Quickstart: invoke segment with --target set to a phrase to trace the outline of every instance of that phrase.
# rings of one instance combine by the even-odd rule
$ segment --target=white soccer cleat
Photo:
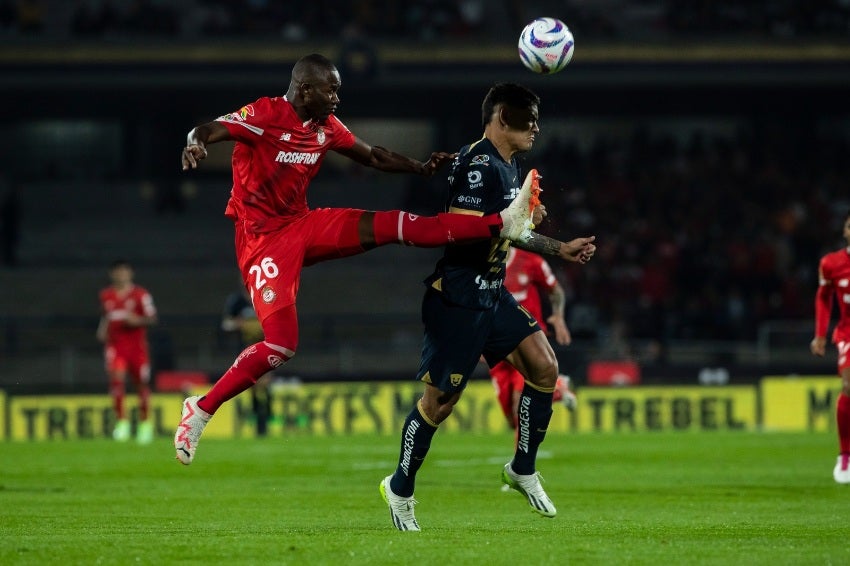
[[[125,442],[130,439],[131,433],[131,428],[129,420],[123,419],[116,422],[113,431],[113,440],[121,442]]]
[[[393,523],[398,530],[405,531],[419,531],[421,530],[416,520],[413,509],[417,501],[412,497],[403,497],[395,495],[392,491],[390,486],[390,482],[392,475],[385,477],[380,484],[379,489],[383,499],[388,505]]]
[[[211,416],[207,413],[198,407],[197,402],[201,396],[191,396],[184,400],[181,419],[175,434],[174,444],[176,451],[176,457],[182,464],[187,465],[191,464],[201,435]]]
[[[544,490],[541,484],[539,472],[529,475],[520,475],[515,473],[511,467],[511,463],[507,463],[504,467],[502,474],[502,482],[512,488],[526,496],[528,502],[534,511],[546,517],[555,517],[557,513],[555,506]]]
[[[540,203],[539,196],[541,189],[539,185],[540,176],[536,169],[531,169],[527,175],[518,195],[508,206],[499,213],[503,222],[503,226],[499,236],[518,243],[525,243],[531,238],[532,232],[535,226],[532,220],[534,211]]]
[[[577,406],[577,398],[575,394],[571,389],[571,381],[570,377],[564,374],[560,374],[557,379],[556,384],[556,389],[559,393],[561,403],[570,411],[574,411]]]
[[[137,428],[137,432],[136,439],[139,444],[149,444],[153,442],[154,438],[154,431],[153,424],[150,420],[140,421]]]
[[[844,484],[850,484],[850,454],[842,454],[838,456],[836,465],[833,472],[834,479],[837,483]]]

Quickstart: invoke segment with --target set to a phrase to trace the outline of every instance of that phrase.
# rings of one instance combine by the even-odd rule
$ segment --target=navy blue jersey
[[[434,272],[425,281],[426,285],[442,292],[445,299],[456,305],[480,309],[490,308],[497,304],[504,276],[506,255],[510,244],[508,240],[494,238],[468,243],[447,245],[443,256],[438,262]],[[521,172],[515,158],[506,163],[489,139],[483,138],[473,144],[463,147],[453,163],[449,178],[449,192],[447,208],[451,207],[480,212],[486,215],[498,213],[509,205],[519,192],[522,181]]]

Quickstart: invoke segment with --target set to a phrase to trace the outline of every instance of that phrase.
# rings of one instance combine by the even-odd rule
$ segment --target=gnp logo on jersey
[[[489,157],[489,155],[483,154],[479,155],[475,155],[471,160],[471,164],[477,164],[488,165]]]
[[[467,175],[470,189],[474,189],[479,188],[483,186],[482,179],[482,173],[479,171],[468,171]]]
[[[261,293],[261,297],[263,301],[267,304],[272,303],[276,298],[276,294],[274,290],[269,286],[267,286],[262,289]]]
[[[466,195],[459,195],[456,200],[458,203],[465,204],[480,205],[483,199],[479,197],[474,197]]]

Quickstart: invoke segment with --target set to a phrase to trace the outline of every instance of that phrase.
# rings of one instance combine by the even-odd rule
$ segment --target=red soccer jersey
[[[549,265],[540,255],[511,247],[506,262],[506,273],[504,284],[507,289],[516,299],[537,320],[544,332],[548,329],[543,319],[542,304],[539,289],[542,288],[549,292],[556,286],[557,281]]]
[[[245,222],[245,228],[254,233],[272,231],[308,211],[306,189],[318,170],[328,150],[353,147],[356,137],[332,114],[322,125],[312,120],[303,122],[296,113],[291,103],[284,97],[264,97],[234,112],[218,118],[236,141],[232,156],[233,187],[226,211],[226,216]]]
[[[823,256],[820,262],[820,270],[821,278],[819,283],[820,287],[816,301],[816,335],[825,337],[829,323],[833,296],[838,298],[839,320],[833,332],[832,342],[850,342],[850,249],[842,249]]]
[[[104,288],[100,293],[102,312],[108,323],[106,345],[122,349],[146,349],[146,326],[135,327],[126,326],[124,322],[130,313],[140,316],[154,316],[156,312],[152,297],[148,291],[141,287],[133,285],[128,291],[120,292],[111,286]]]

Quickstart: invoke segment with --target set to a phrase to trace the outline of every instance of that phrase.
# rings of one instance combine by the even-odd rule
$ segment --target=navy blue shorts
[[[527,337],[541,329],[534,317],[521,307],[510,293],[502,287],[500,299],[494,308],[479,310],[458,306],[446,301],[440,292],[432,289],[426,292],[422,305],[422,318],[425,330],[421,360],[417,378],[436,387],[442,392],[451,393],[463,390],[482,355],[491,367],[506,357]]]

